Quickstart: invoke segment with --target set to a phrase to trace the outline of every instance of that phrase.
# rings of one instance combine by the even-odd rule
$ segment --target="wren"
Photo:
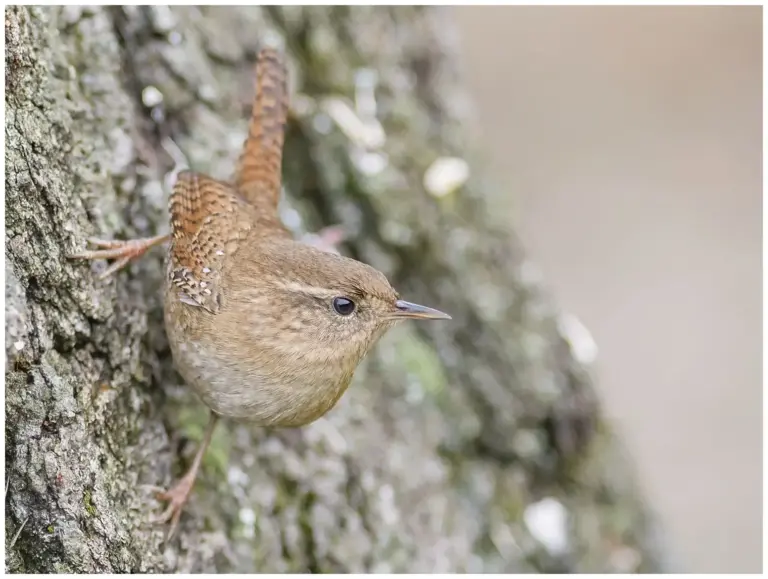
[[[151,238],[120,241],[88,240],[102,249],[67,256],[76,259],[116,259],[100,277],[111,275],[155,245],[170,241],[164,290],[164,319],[174,363],[181,376],[212,411],[204,438],[187,473],[168,492],[158,488],[158,497],[170,503],[158,520],[170,523],[168,539],[174,534],[219,417],[247,421],[267,427],[298,427],[311,423],[332,409],[349,385],[358,364],[385,331],[404,319],[451,319],[446,313],[402,300],[381,272],[363,263],[295,241],[279,219],[277,207],[281,189],[282,155],[288,108],[287,74],[281,58],[272,48],[260,51],[256,67],[256,91],[248,133],[232,183],[189,171],[180,172],[169,199],[171,234]]]

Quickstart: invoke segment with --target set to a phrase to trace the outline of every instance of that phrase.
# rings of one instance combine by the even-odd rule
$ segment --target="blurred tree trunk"
[[[485,204],[487,187],[469,141],[467,100],[456,71],[456,43],[447,12],[435,8],[48,8],[14,7],[6,10],[6,567],[13,572],[268,571],[656,571],[662,568],[655,527],[617,441],[601,417],[587,367],[593,356],[589,339],[548,301],[510,230]],[[167,231],[166,201],[174,167],[182,165],[222,178],[230,175],[245,134],[253,87],[252,65],[261,42],[283,41],[290,61],[293,107],[287,142],[285,220],[299,233],[339,223],[350,236],[342,250],[383,270],[406,297],[450,311],[454,322],[403,326],[388,334],[357,372],[356,382],[333,413],[303,430],[276,432],[230,423],[219,429],[175,541],[162,547],[163,529],[147,523],[161,507],[144,485],[166,486],[182,472],[200,437],[208,413],[174,374],[161,319],[162,250],[155,250],[113,279],[100,283],[92,273],[106,265],[68,262],[63,255],[84,247],[87,236],[124,238]],[[472,170],[469,180],[454,189],[447,178],[462,162],[451,161],[424,177],[436,159],[465,158]]]

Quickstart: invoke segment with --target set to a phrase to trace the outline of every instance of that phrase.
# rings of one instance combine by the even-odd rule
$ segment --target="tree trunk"
[[[658,571],[662,567],[655,526],[617,440],[601,416],[588,370],[594,353],[588,337],[547,299],[508,226],[493,217],[486,182],[469,141],[467,103],[456,67],[455,38],[447,12],[433,8],[317,8],[71,7],[59,8],[11,7],[6,10],[6,564],[12,572],[71,572]],[[103,283],[93,275],[107,264],[68,261],[64,255],[84,248],[86,237],[123,238],[167,232],[167,200],[174,169],[183,165],[221,179],[231,175],[248,126],[256,51],[266,42],[284,42],[291,72],[292,108],[286,147],[284,219],[298,234],[339,223],[349,235],[342,251],[382,270],[405,297],[451,312],[453,322],[403,325],[389,333],[362,364],[348,393],[327,417],[301,430],[273,431],[224,422],[217,432],[175,540],[163,546],[164,527],[148,522],[162,508],[146,485],[165,486],[182,473],[202,434],[208,412],[175,374],[161,320],[162,250],[157,249]],[[450,184],[448,172],[461,166],[464,158],[473,170],[467,182]]]

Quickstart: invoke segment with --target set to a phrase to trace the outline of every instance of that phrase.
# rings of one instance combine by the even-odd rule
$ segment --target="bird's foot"
[[[117,260],[99,275],[99,279],[103,279],[125,267],[130,261],[143,255],[148,249],[169,239],[170,235],[162,235],[157,237],[126,240],[104,240],[97,238],[89,238],[88,242],[92,245],[103,249],[85,251],[68,255],[68,259],[85,259],[89,260],[102,259],[113,259]]]
[[[216,414],[212,413],[205,431],[202,443],[199,447],[191,466],[184,476],[169,490],[154,487],[150,487],[158,499],[169,502],[168,506],[164,512],[152,521],[156,523],[166,523],[170,520],[170,526],[165,541],[169,541],[176,531],[183,508],[188,499],[200,468],[203,457],[210,443],[218,418]]]
[[[169,490],[152,487],[158,499],[169,503],[165,511],[158,516],[152,519],[152,523],[164,524],[170,522],[170,526],[166,538],[166,542],[170,540],[177,529],[182,511],[191,493],[196,477],[196,472],[191,469]]]

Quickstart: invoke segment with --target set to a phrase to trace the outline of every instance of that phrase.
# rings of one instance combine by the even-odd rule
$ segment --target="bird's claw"
[[[108,240],[92,237],[88,238],[88,242],[92,245],[102,249],[88,250],[68,255],[67,258],[74,259],[94,260],[99,259],[112,259],[116,261],[97,277],[103,279],[115,273],[125,267],[131,260],[141,256],[151,247],[168,239],[168,235],[150,238],[123,240]]]
[[[195,476],[184,475],[171,489],[167,490],[158,487],[147,485],[145,488],[154,492],[156,497],[160,500],[169,502],[167,508],[159,515],[150,519],[150,522],[154,524],[164,524],[170,521],[170,525],[164,541],[168,542],[171,539],[177,530],[181,514],[191,492]]]
[[[130,241],[120,240],[105,240],[100,238],[94,237],[87,238],[88,243],[97,247],[112,249],[113,248],[118,248],[123,246]]]

